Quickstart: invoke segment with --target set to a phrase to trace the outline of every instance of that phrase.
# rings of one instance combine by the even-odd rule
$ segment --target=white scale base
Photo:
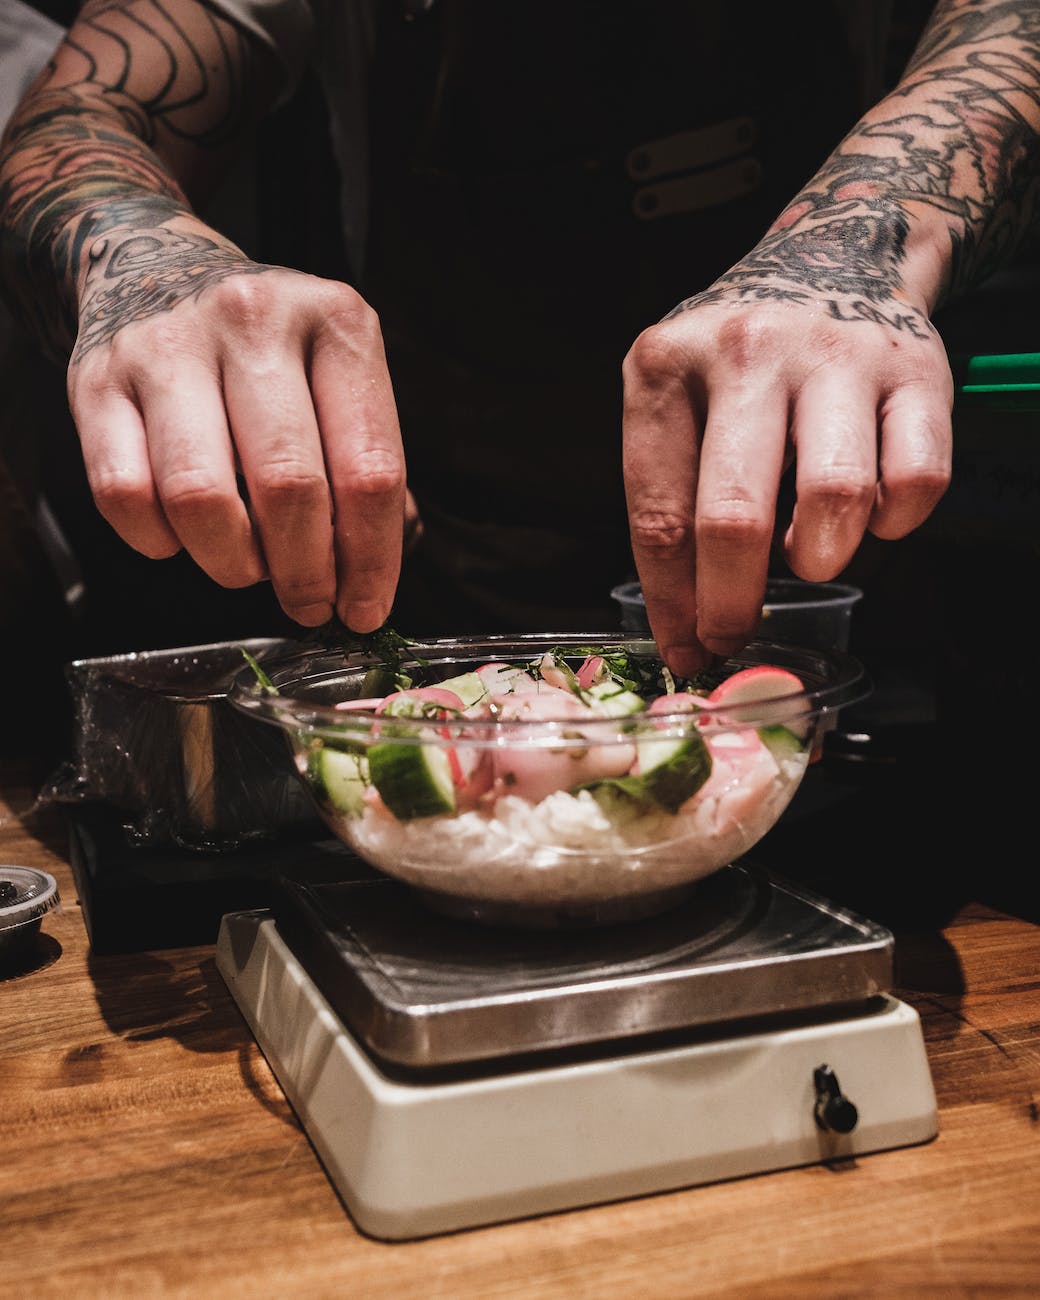
[[[849,1018],[510,1072],[441,1082],[391,1079],[352,1037],[281,938],[267,912],[242,912],[224,917],[217,945],[217,967],[358,1228],[381,1239],[406,1239],[926,1142],[938,1132],[936,1101],[917,1012],[894,997],[878,999],[877,1009]],[[858,1125],[846,1136],[823,1131],[814,1120],[814,1069],[829,1064],[859,1113]]]

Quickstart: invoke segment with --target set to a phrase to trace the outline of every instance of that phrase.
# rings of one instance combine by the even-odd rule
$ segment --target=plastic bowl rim
[[[770,652],[756,661],[764,664],[774,661],[797,673],[793,659],[827,661],[837,678],[811,690],[726,706],[725,725],[732,731],[778,721],[786,706],[804,699],[804,708],[786,714],[789,721],[816,719],[865,698],[872,687],[859,659],[841,650],[810,650],[758,637],[726,662],[736,664],[750,653]],[[288,731],[362,738],[370,735],[375,718],[407,726],[407,734],[391,737],[410,743],[440,743],[444,720],[413,718],[388,719],[369,710],[352,711],[295,696],[268,693],[258,681],[251,666],[245,665],[230,683],[228,700],[238,711]],[[634,722],[647,714],[618,717],[595,716],[580,720],[581,736],[569,738],[562,733],[575,727],[574,717],[507,720],[459,717],[451,719],[451,743],[497,744],[508,734],[508,743],[578,747],[583,744],[631,741]],[[483,648],[520,647],[509,659],[524,658],[523,650],[560,646],[645,647],[649,654],[656,654],[656,645],[648,635],[616,634],[498,634],[413,641],[405,665],[432,658],[447,662],[485,657],[468,652]],[[315,682],[347,672],[360,672],[383,663],[379,657],[325,647],[300,651],[262,664],[265,672],[274,678],[297,666],[336,656],[343,661],[323,673],[299,674],[297,679]],[[654,713],[654,729],[664,738],[683,734],[693,728],[697,714],[684,711]]]

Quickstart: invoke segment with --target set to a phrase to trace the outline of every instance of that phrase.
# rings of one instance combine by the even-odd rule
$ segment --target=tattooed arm
[[[781,474],[790,458],[795,462],[796,506],[783,540],[788,563],[798,576],[815,581],[833,578],[847,565],[867,530],[884,539],[901,538],[925,520],[949,484],[952,384],[944,347],[929,319],[935,308],[1011,258],[1036,220],[1040,169],[1040,4],[1025,0],[940,0],[899,85],[859,122],[751,252],[705,291],[687,299],[636,341],[625,363],[625,477],[634,550],[653,630],[672,668],[687,672],[704,662],[705,652],[730,653],[751,635],[761,610]]]
[[[276,70],[267,52],[200,0],[88,0],[50,66],[23,101],[0,148],[0,269],[6,298],[55,356],[69,357],[68,395],[98,509],[126,541],[147,556],[164,557],[184,548],[216,582],[232,588],[270,577],[283,608],[303,625],[320,625],[336,611],[356,631],[372,631],[389,613],[399,570],[406,497],[400,434],[376,316],[350,287],[250,261],[240,249],[200,220],[193,208],[208,194],[244,131],[274,98]]]

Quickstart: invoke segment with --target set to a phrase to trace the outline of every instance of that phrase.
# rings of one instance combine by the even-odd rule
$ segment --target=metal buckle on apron
[[[642,187],[633,195],[632,206],[635,216],[645,220],[704,209],[728,202],[752,192],[759,187],[762,174],[761,164],[756,158],[747,158],[690,175],[666,180],[654,185]]]
[[[755,190],[761,182],[762,168],[760,161],[749,153],[756,136],[755,122],[749,117],[741,116],[705,127],[666,136],[631,149],[625,160],[626,172],[635,181],[656,181],[651,185],[642,185],[633,194],[632,209],[638,218],[647,219],[703,209],[733,200]]]

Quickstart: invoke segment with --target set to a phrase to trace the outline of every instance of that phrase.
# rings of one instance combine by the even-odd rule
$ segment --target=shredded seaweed
[[[405,637],[386,623],[371,633],[359,634],[345,626],[337,616],[308,633],[304,639],[308,643],[342,651],[345,656],[360,654],[377,661],[377,667],[390,675],[397,689],[406,689],[412,685],[412,677],[402,669],[402,663],[406,658],[426,668],[427,662],[414,653],[415,640]]]
[[[723,671],[703,670],[691,678],[676,678],[659,657],[635,652],[616,645],[557,646],[547,652],[564,672],[573,676],[567,660],[579,662],[589,656],[601,657],[612,680],[623,688],[645,697],[680,692],[707,694],[726,675]],[[542,678],[541,661],[543,655],[533,660],[514,661],[510,666],[524,669],[537,679]],[[580,694],[575,680],[571,689]]]

